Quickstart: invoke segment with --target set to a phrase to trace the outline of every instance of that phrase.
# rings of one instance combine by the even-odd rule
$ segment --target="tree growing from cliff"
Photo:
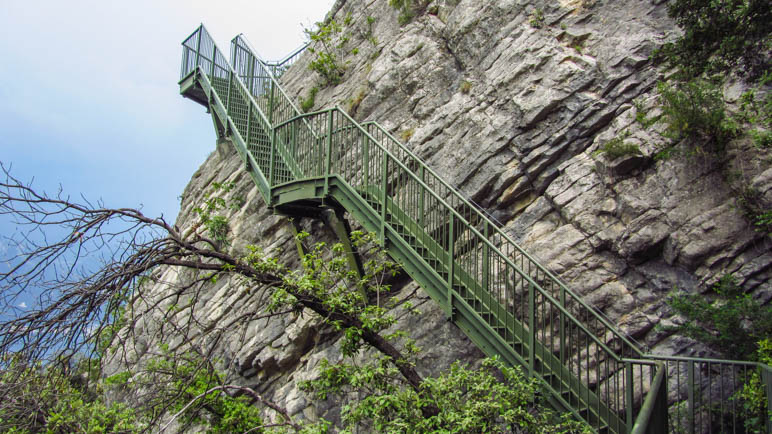
[[[673,0],[668,5],[669,14],[683,31],[683,35],[673,42],[664,45],[658,53],[673,66],[678,67],[686,78],[696,77],[704,73],[725,73],[730,71],[756,78],[769,71],[772,54],[772,11],[767,0]]]
[[[136,209],[103,207],[100,203],[77,202],[60,192],[51,197],[12,177],[4,167],[5,180],[0,183],[0,216],[17,224],[16,236],[5,237],[4,269],[0,270],[0,388],[6,398],[0,404],[0,427],[7,431],[125,431],[207,426],[210,432],[285,430],[301,432],[326,431],[328,423],[309,425],[293,420],[284,409],[247,387],[231,384],[219,373],[214,349],[223,329],[258,319],[293,313],[311,312],[342,335],[341,350],[350,362],[322,367],[319,379],[304,386],[317,396],[361,390],[365,398],[344,409],[344,421],[351,426],[368,426],[390,431],[410,431],[413,427],[460,432],[569,430],[580,429],[577,424],[562,419],[539,405],[536,384],[496,361],[487,361],[479,371],[456,365],[439,378],[423,378],[416,369],[414,355],[418,350],[405,332],[393,328],[395,320],[387,308],[398,306],[410,309],[408,299],[374,303],[390,291],[383,277],[396,272],[396,266],[376,250],[362,277],[348,269],[342,245],[315,244],[302,259],[302,268],[294,271],[254,245],[244,255],[229,254],[227,222],[218,213],[226,205],[216,192],[229,187],[218,184],[197,211],[198,221],[184,231],[160,218],[149,218]],[[236,278],[247,296],[238,302],[252,307],[249,312],[216,327],[200,323],[191,311],[212,281],[227,277]],[[153,329],[153,337],[161,343],[143,351],[151,357],[138,360],[138,338],[132,334],[136,328]],[[130,397],[135,403],[130,407],[101,399],[105,393]],[[371,236],[356,233],[353,242],[359,248],[375,248]],[[271,409],[276,416],[272,422],[262,420],[251,404]],[[162,294],[150,292],[151,284],[165,282],[170,290]],[[361,364],[358,359],[365,350],[378,354],[369,363]],[[164,273],[173,272],[178,276],[172,284]],[[24,413],[25,408],[38,408],[31,417]],[[114,365],[107,378],[106,364]]]

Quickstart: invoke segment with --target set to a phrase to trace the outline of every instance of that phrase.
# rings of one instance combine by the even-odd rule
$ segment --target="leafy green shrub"
[[[315,98],[319,90],[317,86],[311,88],[307,97],[301,100],[301,110],[306,113],[311,111],[315,104]]]
[[[216,182],[211,183],[211,190],[204,194],[205,199],[203,204],[193,209],[193,212],[199,216],[199,220],[194,227],[194,229],[202,226],[207,229],[208,235],[215,241],[227,245],[229,241],[227,235],[229,228],[229,223],[226,217],[213,214],[219,211],[227,208],[234,209],[239,209],[244,203],[244,198],[234,198],[232,203],[229,207],[224,198],[218,196],[214,196],[213,193],[220,191],[227,193],[235,187],[235,183],[231,182],[222,183]]]
[[[639,100],[634,100],[633,104],[636,109],[635,121],[643,128],[646,129],[650,127],[658,122],[661,116],[656,116],[648,117],[647,112],[644,107],[644,103]]]
[[[767,228],[767,232],[770,232],[768,228],[772,227],[772,210],[768,210],[764,212],[757,215],[754,222],[755,225],[761,228]]]
[[[663,114],[663,118],[668,125],[666,135],[676,140],[687,138],[699,138],[706,139],[715,150],[722,150],[729,140],[737,135],[737,125],[726,115],[724,101],[717,86],[705,80],[694,79],[687,82],[670,85],[666,83],[659,83],[658,88]]]
[[[223,242],[227,241],[227,234],[229,230],[229,224],[227,219],[223,216],[218,215],[212,217],[206,221],[205,225],[210,235],[214,240],[218,241]]]
[[[470,91],[472,87],[472,83],[466,80],[463,80],[459,87],[460,92],[464,94],[468,94]]]
[[[596,152],[598,154],[604,154],[611,160],[630,155],[640,155],[642,154],[637,144],[624,142],[625,136],[620,136],[612,139],[602,145]]]
[[[313,48],[309,48],[309,51],[318,55],[315,59],[310,62],[309,67],[312,71],[319,73],[323,78],[325,85],[336,85],[341,83],[345,68],[339,64],[336,54],[335,53],[317,50]]]
[[[740,100],[740,109],[737,117],[740,122],[746,122],[750,124],[751,128],[748,133],[755,146],[760,149],[772,147],[772,93],[767,93],[763,101],[758,98],[757,89],[750,89],[741,95]]]
[[[105,404],[101,399],[101,390],[88,381],[76,381],[84,376],[93,377],[90,373],[90,366],[86,363],[69,366],[65,369],[61,366],[51,365],[47,367],[26,365],[19,359],[14,359],[2,364],[0,371],[0,392],[4,399],[17,402],[21,405],[0,405],[0,432],[28,433],[37,432],[62,433],[71,432],[94,433],[117,432],[129,433],[140,432],[144,426],[134,411],[120,403]]]
[[[209,391],[215,387],[225,384],[223,374],[213,369],[211,362],[203,360],[201,356],[193,352],[178,354],[163,351],[162,357],[148,364],[148,372],[143,374],[150,381],[156,384],[165,384],[164,392],[169,395],[158,401],[173,414],[181,412],[179,420],[182,425],[201,424],[208,427],[207,432],[219,434],[247,431],[263,425],[259,408],[251,404],[249,399],[245,396],[231,397],[221,390]],[[150,410],[156,412],[164,411],[164,407]]]
[[[723,276],[711,289],[714,297],[697,294],[677,293],[670,296],[667,302],[677,314],[681,315],[687,320],[681,325],[672,327],[671,330],[685,335],[703,343],[729,358],[743,360],[754,357],[758,342],[772,337],[772,306],[762,306],[748,294],[745,294],[732,273]]]
[[[416,12],[414,9],[414,5],[412,0],[389,0],[389,4],[392,8],[396,9],[399,13],[398,17],[398,21],[400,25],[404,25],[410,22],[416,16]]]
[[[667,146],[654,154],[653,157],[654,161],[661,161],[668,160],[679,153],[677,149],[673,146]]]
[[[764,432],[767,423],[772,424],[772,414],[767,413],[768,408],[767,397],[760,376],[758,372],[754,372],[749,380],[744,384],[742,389],[733,396],[733,399],[740,402],[740,409],[746,432]],[[768,338],[758,342],[757,358],[759,362],[772,366],[772,339]]]
[[[481,369],[474,369],[457,362],[437,377],[425,379],[421,385],[421,394],[412,389],[400,387],[392,381],[399,373],[383,359],[365,364],[331,364],[324,359],[320,365],[320,378],[301,384],[302,388],[315,394],[318,398],[326,399],[331,395],[345,394],[351,387],[359,389],[365,386],[369,393],[361,401],[345,405],[342,412],[342,420],[353,433],[358,425],[370,426],[376,432],[510,432],[511,427],[517,427],[524,432],[592,432],[588,427],[565,416],[561,417],[539,400],[539,381],[527,378],[519,367],[507,367],[497,359],[484,359]],[[421,410],[427,405],[428,400],[440,413],[433,417],[425,417]]]
[[[430,4],[432,4],[434,0],[389,0],[389,5],[399,12],[398,21],[400,25],[404,25],[410,22],[417,16],[426,11]]]
[[[318,73],[322,77],[324,85],[336,85],[341,82],[345,71],[345,65],[341,64],[339,57],[341,54],[341,50],[348,40],[348,38],[343,32],[343,27],[332,19],[325,23],[316,23],[316,29],[305,29],[304,31],[314,45],[307,49],[316,56],[309,64],[309,69]],[[346,20],[350,22],[350,17],[346,16]]]
[[[755,226],[757,231],[761,232],[772,233],[772,210],[763,207],[762,196],[760,192],[752,187],[747,186],[741,189],[738,189],[736,202],[740,210],[751,223]]]
[[[545,19],[542,8],[535,8],[530,17],[529,22],[531,27],[539,29],[543,27]]]
[[[752,140],[755,146],[760,149],[772,147],[772,131],[758,130],[751,130],[749,133]]]
[[[772,10],[768,0],[674,0],[669,3],[669,14],[683,30],[683,36],[673,43],[665,44],[655,55],[659,59],[666,60],[669,64],[680,68],[685,77],[695,77],[705,72],[711,73],[718,72],[741,71],[753,78],[757,77],[770,69],[770,53],[772,46],[770,35],[772,28]]]
[[[366,21],[367,25],[367,29],[364,36],[374,47],[378,45],[378,41],[373,32],[373,26],[376,20],[373,16],[367,16]]]

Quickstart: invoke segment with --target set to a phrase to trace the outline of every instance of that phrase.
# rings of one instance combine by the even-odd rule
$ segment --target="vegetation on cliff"
[[[216,330],[203,328],[183,312],[182,304],[196,304],[209,283],[227,277],[239,277],[239,290],[254,295],[256,312],[244,320],[272,317],[289,313],[312,315],[342,337],[340,347],[346,361],[338,364],[323,363],[318,379],[306,382],[306,389],[320,397],[357,391],[361,398],[344,407],[342,417],[347,428],[372,427],[385,432],[446,431],[450,432],[583,431],[584,427],[542,406],[537,383],[491,359],[477,369],[457,364],[438,378],[425,378],[418,373],[416,355],[420,351],[406,331],[395,329],[394,307],[412,311],[409,300],[393,298],[385,279],[399,270],[377,247],[372,236],[354,232],[351,242],[369,258],[362,277],[349,268],[343,244],[309,246],[299,270],[290,269],[257,246],[247,246],[247,253],[238,257],[228,253],[228,221],[219,213],[229,205],[218,195],[232,187],[217,183],[196,211],[199,220],[184,232],[160,218],[148,218],[136,209],[112,209],[76,202],[61,194],[50,198],[6,174],[6,180],[0,184],[0,213],[14,218],[25,231],[12,241],[17,254],[9,259],[10,269],[0,274],[0,301],[6,314],[0,321],[0,387],[5,398],[0,404],[0,429],[12,432],[133,432],[147,429],[204,430],[211,432],[327,432],[330,424],[324,420],[311,423],[291,417],[286,410],[249,387],[232,384],[220,370],[224,362],[211,352],[217,340]],[[148,359],[132,360],[136,328],[156,328]],[[151,293],[151,284],[163,281],[162,272],[173,268],[180,274],[168,294]],[[38,291],[38,304],[21,310],[14,307],[25,290]],[[260,415],[262,408],[273,413],[269,421]],[[95,255],[105,262],[100,264],[88,263]],[[309,234],[300,233],[297,240],[303,242]],[[198,335],[196,341],[178,338]]]

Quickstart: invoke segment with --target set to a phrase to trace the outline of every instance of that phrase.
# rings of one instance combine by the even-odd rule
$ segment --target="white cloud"
[[[21,309],[27,309],[28,306],[27,305],[25,302],[22,302],[18,304],[17,307]]]

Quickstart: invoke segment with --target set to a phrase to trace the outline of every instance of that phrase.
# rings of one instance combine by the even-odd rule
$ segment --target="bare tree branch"
[[[162,336],[168,333],[184,337],[183,342],[190,342],[194,334],[209,333],[207,339],[216,341],[221,335],[208,324],[198,322],[195,302],[212,276],[238,276],[253,286],[271,290],[279,288],[296,298],[298,305],[309,309],[328,321],[363,330],[361,339],[391,360],[410,386],[420,394],[422,378],[398,348],[378,333],[366,328],[356,314],[331,308],[325,301],[286,277],[287,270],[281,267],[267,268],[224,252],[216,242],[199,233],[197,224],[183,231],[160,218],[148,218],[140,210],[128,208],[106,208],[100,204],[78,203],[59,192],[50,197],[17,180],[0,164],[6,179],[0,183],[0,215],[13,220],[17,224],[18,232],[3,239],[14,251],[3,261],[8,269],[0,269],[0,370],[11,356],[21,357],[29,363],[54,357],[65,358],[102,351],[101,343],[123,348],[121,358],[140,351],[129,334],[139,325],[149,321],[149,313],[161,311],[183,299],[189,299],[189,308],[181,322],[169,320],[157,325],[157,333]],[[285,411],[247,387],[219,385],[209,391],[235,390],[248,394],[264,405],[282,414],[291,426],[297,428]],[[161,283],[160,271],[177,270],[178,275],[186,274],[184,279],[176,279],[163,294],[148,292],[152,284]],[[19,302],[32,294],[38,299],[33,305],[20,309]],[[195,349],[205,360],[211,360],[212,341],[208,349]],[[427,406],[422,410],[427,417],[437,414],[438,408]],[[126,322],[120,332],[113,329],[118,316]],[[248,313],[237,317],[237,321],[264,317]],[[168,411],[171,400],[159,404],[162,411]],[[266,316],[289,313],[293,308],[270,313]],[[185,410],[200,398],[188,402]]]

